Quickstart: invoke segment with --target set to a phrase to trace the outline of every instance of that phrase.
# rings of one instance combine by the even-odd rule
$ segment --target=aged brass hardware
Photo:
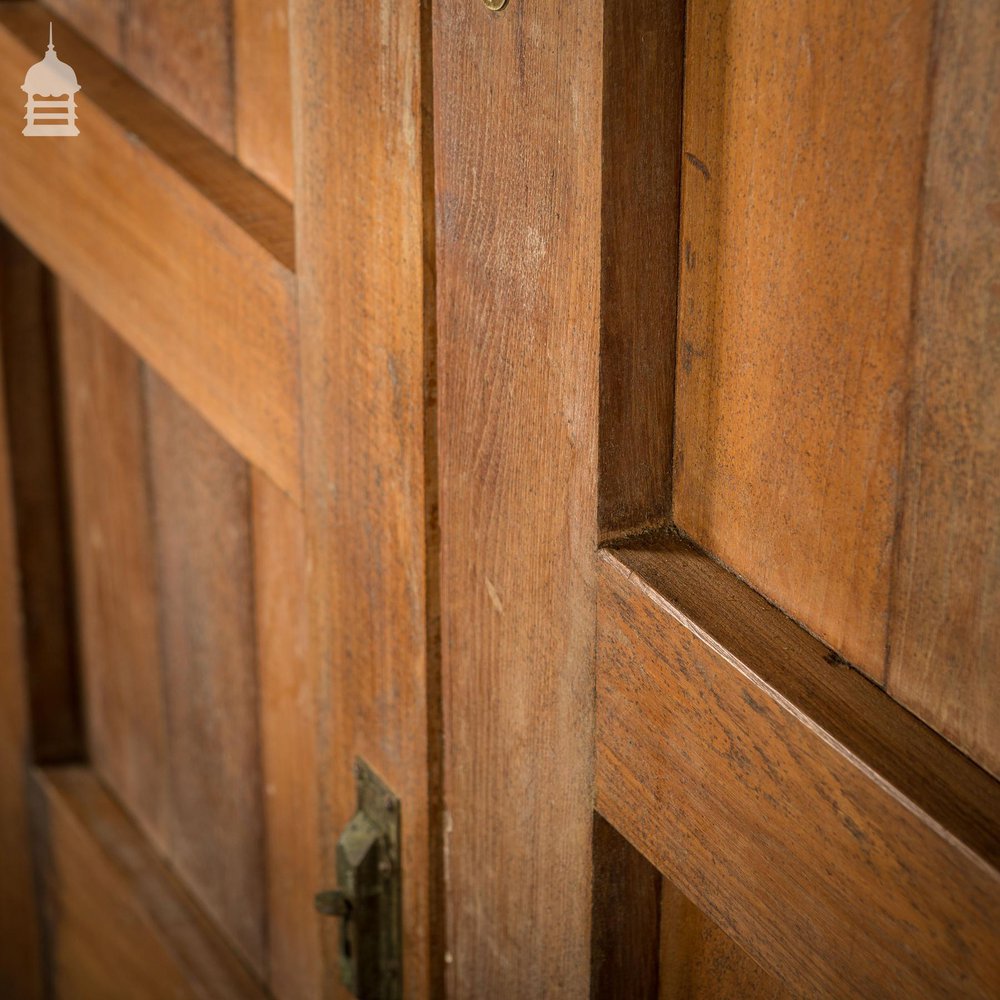
[[[399,1000],[402,994],[401,961],[401,880],[399,858],[399,801],[360,757],[354,767],[357,791],[357,811],[339,838],[336,851],[337,889],[316,893],[315,906],[320,913],[340,918],[339,964],[342,983],[360,1000]]]
[[[509,0],[483,0],[487,8],[493,11],[501,11],[507,4]]]

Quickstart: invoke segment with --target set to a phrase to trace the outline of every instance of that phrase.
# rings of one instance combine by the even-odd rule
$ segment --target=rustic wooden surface
[[[320,854],[319,761],[316,744],[318,716],[321,710],[317,663],[308,656],[305,533],[302,512],[262,474],[254,470],[251,477],[257,656],[260,697],[260,727],[266,854],[268,981],[273,992],[280,998],[311,1000],[320,996],[323,979],[321,928],[323,920],[310,905],[314,893],[326,885]]]
[[[160,584],[164,707],[169,735],[168,752],[171,803],[169,856],[185,881],[258,971],[264,968],[264,858],[257,681],[255,657],[249,475],[245,463],[164,383],[146,368],[149,450]]]
[[[787,991],[779,981],[763,969],[727,936],[668,880],[664,879],[662,897],[660,977],[659,1000],[789,1000],[794,995]]]
[[[67,583],[70,574],[61,439],[58,368],[48,279],[41,266],[9,231],[0,228],[0,339],[3,343],[7,430],[20,570],[20,594],[25,658],[30,667],[29,701],[31,708],[33,745],[36,758],[48,761],[74,759],[81,751],[83,737],[77,699],[74,657],[72,593]]]
[[[684,47],[684,4],[678,0],[606,0],[604,7],[604,51],[601,243],[601,331],[598,517],[602,537],[662,524],[670,516],[674,347],[677,317],[682,95]]]
[[[593,879],[591,921],[591,962],[590,997],[594,1000],[655,1000],[659,997],[659,966],[661,887],[662,878],[657,870],[599,814],[595,814],[593,829]]]
[[[295,329],[291,208],[282,199],[123,74],[64,25],[59,25],[64,56],[87,82],[88,124],[54,161],[44,143],[10,142],[0,160],[0,213],[19,236],[223,433],[229,441],[293,496],[299,491],[299,412],[297,339]],[[33,39],[40,32],[47,38],[47,14],[34,4],[4,3],[0,15],[0,127],[16,136],[24,115],[21,84],[24,65],[37,56]]]
[[[969,754],[1000,777],[1000,561],[1000,284],[1000,178],[996,169],[1000,151],[1000,11],[993,4],[940,4],[919,262],[912,396],[890,640],[889,690]]]
[[[3,380],[0,378],[0,855],[4,872],[0,882],[0,995],[35,1000],[43,997],[41,927],[36,899],[27,793],[27,767],[31,757],[30,712],[28,694],[15,513]],[[18,273],[11,256],[19,253],[4,230],[0,227],[0,328],[12,322],[16,298],[12,297],[11,278]],[[0,372],[3,368],[3,339],[0,335]]]
[[[932,2],[900,0],[865,6],[843,0],[817,5],[751,0],[690,0],[688,11],[685,92],[681,283],[677,378],[674,518],[679,527],[872,677],[884,679],[891,550],[903,425],[915,234],[922,168],[926,80],[930,59]]]
[[[598,349],[600,345],[602,5],[588,1],[559,8],[515,2],[498,15],[465,0],[443,0],[434,6],[434,85],[440,399],[441,552],[447,887],[448,988],[454,996],[580,997],[588,993],[589,954],[593,675],[596,523]]]
[[[798,992],[824,995],[993,996],[1000,974],[996,929],[1000,922],[1000,785],[748,587],[682,541],[668,537],[655,546],[602,554],[597,694],[597,808],[727,934]]]
[[[296,157],[296,224],[300,311],[310,652],[320,672],[319,761],[324,869],[328,885],[334,880],[334,843],[356,807],[352,762],[360,754],[402,799],[403,983],[407,997],[439,996],[445,946],[433,933],[431,915],[440,898],[441,812],[438,795],[435,707],[437,692],[434,454],[434,315],[429,86],[420,69],[428,51],[429,8],[415,0],[383,8],[379,17],[367,0],[329,4],[316,0],[292,0],[291,31]],[[327,991],[344,996],[336,980],[337,920],[326,921]]]
[[[234,105],[236,137],[236,153],[239,160],[289,200],[293,199],[293,171],[288,21],[288,0],[233,0],[233,72],[235,76]]]
[[[146,420],[140,360],[65,284],[57,290],[65,436],[71,499],[79,643],[89,760],[162,851],[168,848],[169,785],[166,718],[163,704],[158,619],[157,567],[146,449]]]
[[[53,994],[59,1000],[99,996],[105,1000],[244,1000],[266,996],[210,922],[87,767],[66,767],[35,771],[38,835],[46,853],[46,898],[51,920]]]
[[[123,62],[130,72],[222,148],[232,153],[235,146],[235,134],[232,17],[232,0],[120,0]]]

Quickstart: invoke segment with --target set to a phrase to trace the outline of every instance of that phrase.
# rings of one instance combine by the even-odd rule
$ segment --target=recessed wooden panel
[[[933,4],[928,0],[860,4],[847,0],[817,4],[791,4],[777,0],[691,0],[687,9],[680,315],[678,335],[674,514],[678,526],[876,680],[884,679],[891,553],[903,437],[912,282],[923,157]]]
[[[434,272],[430,134],[429,6],[412,0],[375,10],[369,0],[292,0],[291,18],[296,128],[296,228],[300,303],[310,656],[320,671],[319,754],[324,872],[333,872],[335,840],[355,810],[354,757],[362,755],[402,800],[403,989],[407,997],[440,997],[445,945],[440,936],[441,858],[440,747],[435,555]],[[327,977],[335,977],[338,927],[326,921]]]
[[[120,55],[123,0],[47,0],[46,6],[56,13],[109,57],[117,59]],[[56,32],[54,39],[57,49],[62,40]]]
[[[890,638],[889,690],[995,774],[1000,775],[1000,382],[1000,98],[1000,9],[994,4],[944,2],[937,21],[937,71],[934,79],[921,241],[909,437],[904,477],[902,516]]]
[[[1000,924],[1000,784],[715,562],[675,538],[602,555],[597,692],[597,808],[730,937],[799,993],[838,996],[993,997],[1000,975],[996,929]]]
[[[601,253],[602,259],[598,514],[602,536],[611,536],[665,522],[670,513],[675,338],[677,319],[678,243],[680,192],[684,3],[678,0],[605,0],[604,15]]]
[[[20,603],[25,657],[30,673],[28,690],[32,719],[32,743],[36,759],[49,762],[79,759],[83,742],[76,681],[73,602],[63,473],[57,348],[52,320],[50,280],[42,265],[6,229],[0,228],[0,339],[3,343],[7,438],[18,544]]]
[[[52,990],[57,1000],[79,1000],[99,997],[103,1000],[263,1000],[266,992],[254,981],[176,879],[89,770],[73,767],[36,771],[35,786],[39,838],[44,839],[46,899],[51,921]]]
[[[151,498],[149,488],[141,361],[66,285],[60,285],[58,298],[66,441],[70,478],[79,634],[89,758],[97,771],[163,850],[167,845],[169,794],[166,718],[164,712],[158,624],[158,601]]]
[[[167,725],[171,807],[169,856],[189,887],[232,938],[254,969],[263,970],[265,887],[251,541],[249,475],[246,464],[161,380],[146,368],[150,463],[160,587],[164,702]]]
[[[0,378],[0,860],[0,995],[35,1000],[43,997],[41,927],[35,893],[27,795],[28,790],[27,769],[31,754],[30,718],[27,685],[28,678],[20,597],[14,499],[9,459],[5,396]],[[12,242],[0,228],[0,316],[9,317]],[[0,372],[3,364],[2,341],[0,337]]]
[[[590,997],[594,1000],[656,1000],[659,996],[659,972],[661,875],[647,860],[598,813],[594,817],[592,853],[593,875],[591,918],[591,964]]]
[[[667,879],[663,879],[662,892],[660,976],[659,1000],[789,1000],[793,995],[776,979],[759,965]]]
[[[288,0],[234,0],[233,21],[236,134],[236,150],[239,160],[288,199],[293,197],[292,135],[288,19]]]
[[[321,704],[316,661],[308,657],[305,536],[303,512],[259,472],[252,475],[253,540],[257,652],[260,694],[260,728],[266,853],[268,982],[277,997],[313,1000],[321,995],[323,976],[320,929],[330,923],[309,905],[316,891],[330,886],[321,866],[317,724]]]
[[[57,23],[60,57],[72,64],[84,86],[79,136],[60,144],[18,141],[23,119],[22,72],[43,52],[49,17],[37,4],[0,4],[0,128],[13,137],[0,158],[0,212],[13,230],[220,431],[240,451],[294,497],[299,491],[299,437],[298,362],[292,267],[292,218],[289,204],[112,65],[64,24]]]
[[[123,0],[122,19],[122,52],[124,63],[130,72],[222,148],[233,152],[235,140],[232,17],[232,0]]]

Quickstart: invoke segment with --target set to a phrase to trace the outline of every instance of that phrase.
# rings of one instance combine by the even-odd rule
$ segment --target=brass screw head
[[[503,9],[507,4],[509,0],[483,0],[486,6],[489,10],[497,12]]]

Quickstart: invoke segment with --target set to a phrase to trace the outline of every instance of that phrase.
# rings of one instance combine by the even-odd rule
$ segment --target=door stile
[[[320,781],[320,836],[328,885],[333,886],[335,841],[355,810],[354,760],[361,756],[401,801],[403,986],[406,997],[436,996],[445,954],[434,929],[440,908],[439,714],[436,640],[433,205],[427,180],[430,175],[429,6],[413,0],[381,9],[365,0],[333,4],[311,0],[292,0],[290,25],[296,182],[295,201],[303,424],[304,499],[310,651],[319,674],[318,754]],[[328,995],[345,996],[336,976],[339,930],[331,917],[324,943]]]

